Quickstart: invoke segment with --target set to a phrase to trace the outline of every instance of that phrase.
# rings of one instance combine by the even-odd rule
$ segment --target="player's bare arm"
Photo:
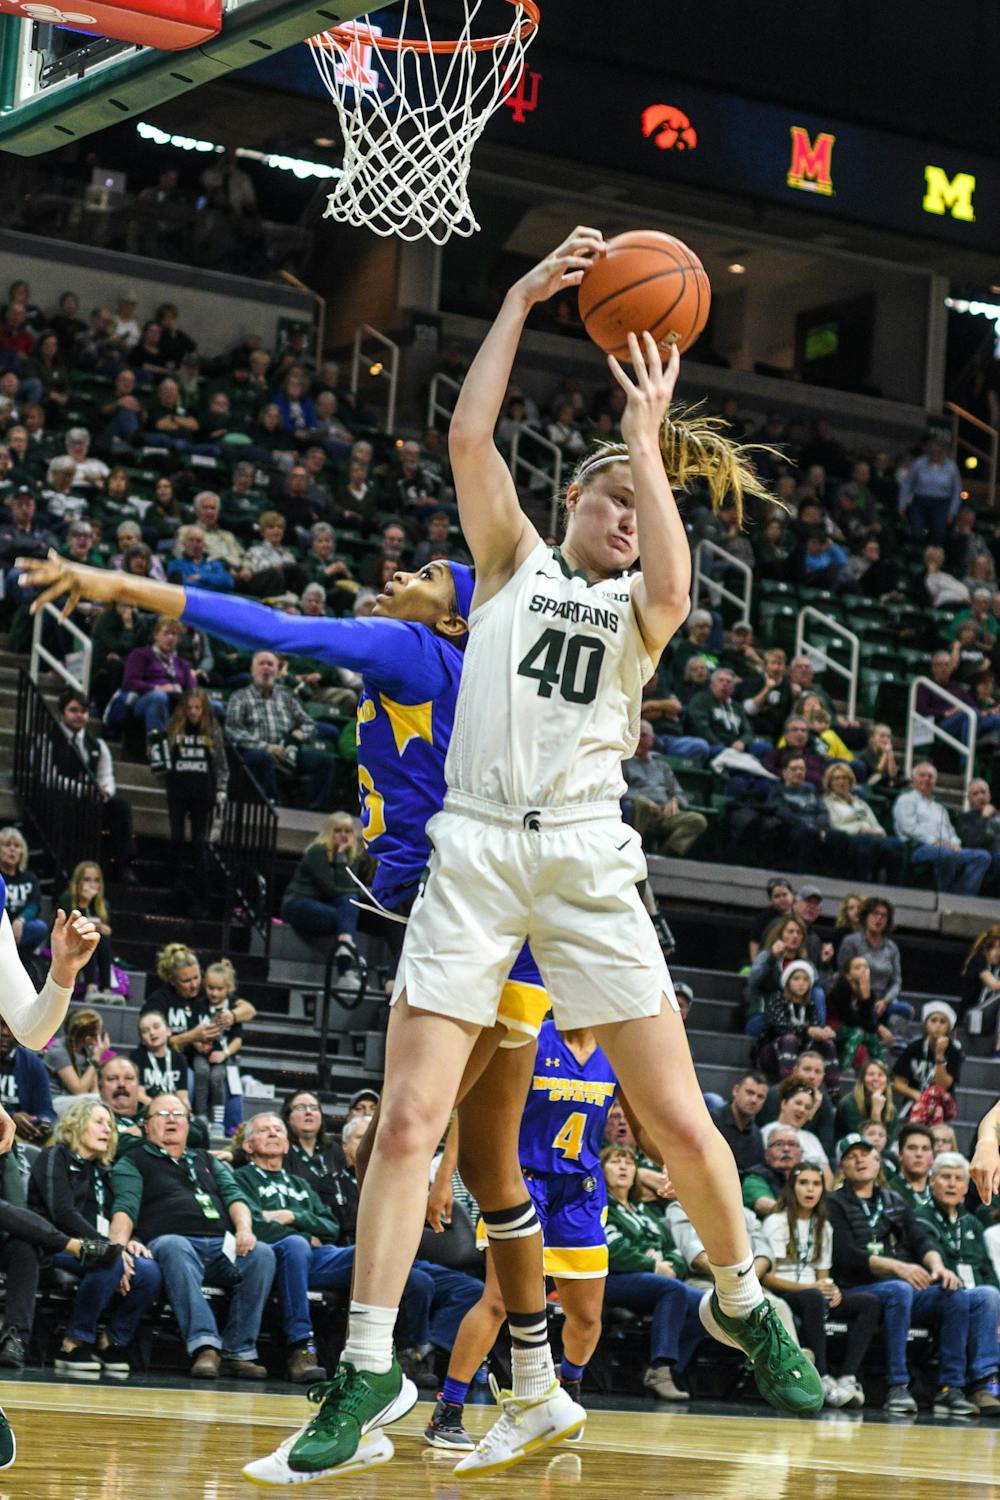
[[[1000,1190],[1000,1100],[984,1117],[978,1128],[976,1146],[971,1165],[971,1176],[982,1202],[988,1205]]]
[[[641,342],[633,332],[628,337],[634,379],[630,377],[615,356],[608,356],[610,370],[627,397],[621,424],[622,437],[627,445],[634,493],[642,573],[632,585],[632,602],[647,649],[655,660],[688,614],[691,579],[690,546],[663,463],[659,436],[678,379],[680,362],[676,345],[672,345],[665,369],[655,339],[646,331]]]
[[[185,607],[186,595],[183,587],[108,569],[101,569],[71,562],[51,550],[45,559],[18,558],[16,562],[23,587],[43,590],[32,604],[32,613],[36,613],[47,604],[63,601],[62,614],[66,618],[82,599],[103,603],[129,604],[151,613],[181,618]]]
[[[538,542],[538,534],[521,509],[512,476],[494,441],[493,433],[499,419],[526,318],[532,307],[566,288],[577,285],[594,258],[603,252],[604,242],[599,230],[580,226],[546,258],[512,286],[466,377],[449,426],[449,451],[455,479],[462,530],[471,549],[477,570],[476,603],[483,603],[504,585]]]

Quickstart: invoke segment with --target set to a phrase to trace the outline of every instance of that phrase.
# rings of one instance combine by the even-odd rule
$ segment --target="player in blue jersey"
[[[444,761],[451,737],[473,586],[469,568],[437,561],[414,573],[399,572],[378,597],[373,618],[355,620],[290,617],[251,601],[73,564],[52,554],[46,561],[19,560],[25,585],[44,588],[35,606],[60,598],[69,612],[80,598],[132,604],[151,613],[170,616],[240,646],[308,656],[361,672],[365,688],[358,709],[358,775],[366,843],[379,862],[372,892],[388,911],[406,914],[431,853],[425,825],[440,809],[444,794]],[[540,1226],[517,1162],[518,1126],[528,1080],[517,1042],[535,1039],[549,1002],[526,948],[518,956],[502,990],[497,1026],[483,1033],[473,1049],[459,1093],[462,1120],[460,1171],[481,1207],[515,1339],[544,1370],[539,1379],[547,1388],[555,1383],[545,1324],[535,1313],[543,1283]],[[391,1457],[391,1444],[376,1430],[349,1466],[351,1471]],[[271,1468],[248,1465],[247,1477],[259,1482],[287,1483],[287,1456],[280,1449]],[[568,1400],[565,1427],[581,1427],[584,1413]],[[346,1469],[338,1467],[314,1472],[315,1479]]]
[[[592,1030],[584,1029],[561,1034],[550,1019],[542,1027],[536,1047],[521,1051],[528,1080],[518,1146],[520,1165],[542,1229],[545,1274],[554,1277],[564,1315],[561,1381],[574,1401],[579,1402],[581,1378],[600,1336],[608,1251],[604,1227],[608,1197],[599,1158],[607,1114],[618,1087],[615,1075]],[[460,1451],[475,1448],[462,1426],[463,1406],[469,1384],[494,1343],[506,1314],[485,1229],[481,1222],[477,1230],[477,1244],[486,1251],[487,1273],[483,1296],[462,1322],[449,1362],[447,1378],[424,1436],[431,1446]]]

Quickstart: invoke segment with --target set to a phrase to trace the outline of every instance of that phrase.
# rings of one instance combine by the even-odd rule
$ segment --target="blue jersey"
[[[608,1110],[617,1090],[617,1079],[605,1054],[598,1046],[585,1064],[580,1064],[550,1019],[541,1026],[534,1073],[522,1117],[519,1140],[519,1160],[524,1170],[542,1174],[593,1175],[603,1181],[599,1158]]]
[[[383,618],[333,619],[285,615],[240,597],[226,597],[187,588],[183,622],[243,647],[300,655],[360,672],[365,682],[358,708],[358,771],[362,824],[367,847],[378,864],[372,891],[390,909],[417,883],[430,854],[425,825],[442,807],[445,792],[444,763],[451,735],[463,661],[463,650],[423,625]]]

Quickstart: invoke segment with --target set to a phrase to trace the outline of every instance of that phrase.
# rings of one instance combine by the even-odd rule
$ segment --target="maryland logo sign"
[[[804,126],[794,125],[790,127],[791,145],[790,162],[786,180],[790,188],[832,196],[834,192],[832,181],[832,154],[837,137],[828,133],[820,133],[813,140]]]

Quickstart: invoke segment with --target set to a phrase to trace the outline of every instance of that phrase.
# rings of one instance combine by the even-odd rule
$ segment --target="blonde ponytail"
[[[753,497],[770,504],[779,504],[758,475],[753,462],[753,454],[768,453],[782,460],[780,451],[766,445],[740,443],[725,435],[726,420],[686,408],[678,407],[667,412],[660,427],[659,446],[665,472],[673,487],[684,490],[695,478],[707,481],[712,509],[716,512],[728,497],[734,501],[739,519],[742,525],[746,498]],[[630,457],[626,444],[605,442],[598,445],[579,465],[571,482],[584,486],[595,470],[616,462],[629,463]]]

